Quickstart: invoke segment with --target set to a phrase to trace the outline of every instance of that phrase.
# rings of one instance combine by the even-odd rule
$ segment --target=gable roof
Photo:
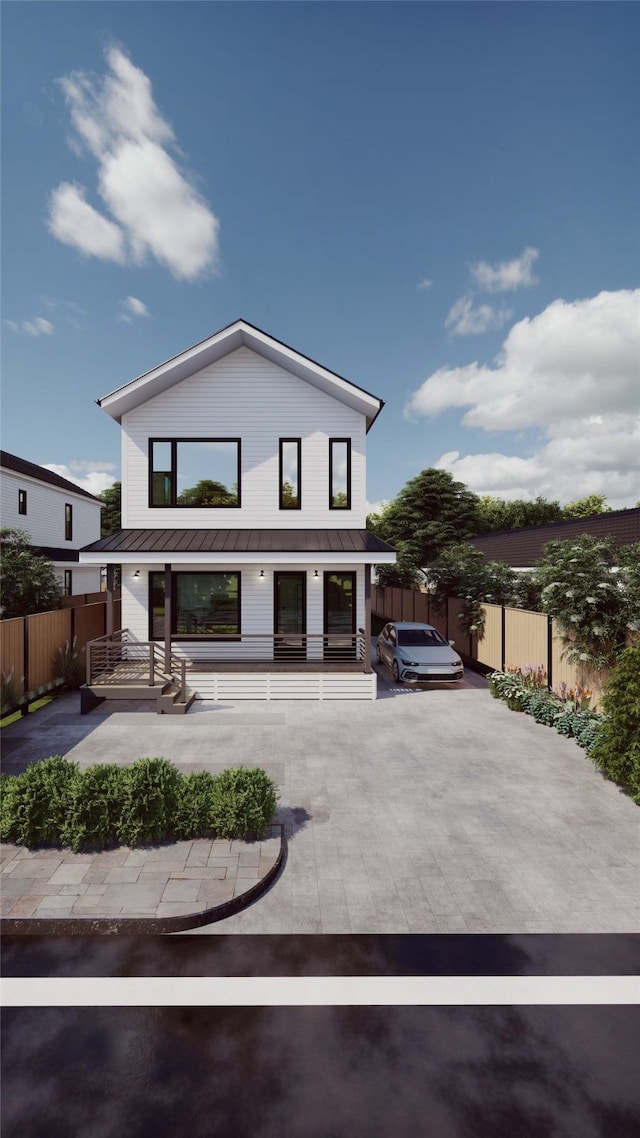
[[[102,504],[101,500],[76,484],[47,469],[3,450],[0,453],[0,465],[19,474],[29,477],[67,491],[81,496]]]
[[[241,319],[228,325],[217,332],[98,400],[98,405],[119,422],[123,414],[183,380],[197,371],[221,359],[240,347],[245,346],[343,402],[366,416],[368,431],[384,405],[384,401],[326,368],[246,321]]]
[[[503,562],[515,568],[530,568],[544,556],[544,547],[548,541],[574,539],[586,534],[602,538],[612,538],[616,545],[625,545],[640,541],[640,508],[630,508],[577,519],[568,519],[553,523],[483,535],[470,539],[470,544],[489,560]]]

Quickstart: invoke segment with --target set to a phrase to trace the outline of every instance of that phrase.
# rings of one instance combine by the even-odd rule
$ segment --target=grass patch
[[[33,713],[52,702],[57,696],[46,696],[35,701],[27,706],[26,710],[29,714]],[[0,720],[0,729],[8,726],[22,718],[22,714],[19,709],[6,716]]]

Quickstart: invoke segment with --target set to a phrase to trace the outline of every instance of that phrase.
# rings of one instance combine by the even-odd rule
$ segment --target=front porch
[[[158,714],[185,714],[195,700],[376,699],[376,676],[371,667],[370,638],[362,628],[353,634],[311,634],[297,635],[241,634],[216,638],[217,658],[189,657],[186,646],[137,640],[127,628],[88,642],[86,652],[86,682],[81,691],[81,709],[84,714],[106,699],[156,699]]]

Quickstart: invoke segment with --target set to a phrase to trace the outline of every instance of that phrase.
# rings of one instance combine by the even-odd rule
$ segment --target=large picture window
[[[329,440],[329,509],[351,509],[351,440],[334,438]]]
[[[301,439],[280,439],[279,446],[279,509],[301,509]]]
[[[172,574],[171,633],[177,639],[215,639],[221,636],[240,635],[240,572],[177,572]],[[164,640],[165,600],[165,575],[162,570],[149,573],[150,595],[150,640]]]
[[[149,503],[151,507],[205,508],[231,508],[240,506],[240,439],[150,439],[149,444]]]

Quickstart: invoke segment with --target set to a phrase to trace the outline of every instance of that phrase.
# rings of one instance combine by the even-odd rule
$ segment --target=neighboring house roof
[[[102,505],[101,500],[76,484],[47,469],[3,450],[0,453],[0,465],[5,468],[14,472],[43,482],[60,489],[85,497]]]
[[[631,508],[577,519],[568,519],[553,523],[484,535],[469,539],[472,546],[484,554],[488,560],[503,562],[515,568],[533,567],[544,555],[544,547],[549,541],[574,539],[586,534],[602,538],[611,538],[617,546],[640,542],[640,508]]]
[[[323,391],[340,400],[366,416],[368,430],[384,405],[384,401],[312,360],[244,320],[240,319],[231,324],[98,400],[98,405],[119,423],[123,414],[243,346],[249,348]]]
[[[97,552],[131,554],[158,553],[225,553],[231,557],[238,553],[258,553],[266,557],[271,553],[341,553],[382,555],[395,554],[392,547],[368,531],[359,529],[337,529],[327,530],[305,529],[127,529],[83,547],[81,553],[93,553]]]

